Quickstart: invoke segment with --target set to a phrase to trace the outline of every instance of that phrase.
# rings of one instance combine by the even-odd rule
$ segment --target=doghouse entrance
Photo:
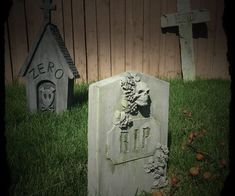
[[[38,110],[41,111],[55,111],[56,104],[56,91],[55,84],[49,81],[42,81],[38,86],[37,90],[38,98]]]

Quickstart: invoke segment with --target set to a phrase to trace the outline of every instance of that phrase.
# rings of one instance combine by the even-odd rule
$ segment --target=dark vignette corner
[[[1,17],[0,42],[0,62],[0,70],[0,79],[1,89],[0,94],[1,92],[0,99],[1,110],[0,125],[0,159],[1,167],[0,176],[1,178],[0,195],[6,196],[4,195],[9,195],[8,188],[9,190],[10,180],[10,172],[9,167],[7,161],[6,147],[5,128],[4,114],[5,112],[5,103],[4,105],[5,99],[5,79],[4,75],[5,71],[4,66],[4,24],[8,17],[10,8],[12,4],[12,0],[4,0],[2,3],[2,13],[0,19]]]
[[[232,23],[233,17],[233,10],[232,1],[228,0],[224,0],[224,5],[225,5],[223,17],[223,25],[227,38],[227,48],[228,46],[227,55],[227,59],[229,63],[229,72],[231,79],[231,85],[230,87],[231,91],[231,95],[229,119],[229,127],[230,125],[229,136],[229,174],[225,182],[224,187],[221,192],[221,195],[234,195],[231,193],[235,194],[234,185],[232,185],[234,181],[234,154],[233,156],[234,150],[234,130],[234,126],[233,121],[234,123],[234,68],[235,64],[234,55],[234,48],[235,44],[234,37],[235,34],[233,22]]]

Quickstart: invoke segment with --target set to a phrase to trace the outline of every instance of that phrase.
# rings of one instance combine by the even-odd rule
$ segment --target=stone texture
[[[111,195],[122,196],[131,196],[144,190],[151,192],[153,188],[161,187],[167,184],[166,174],[168,154],[167,144],[168,128],[169,83],[141,73],[132,72],[128,72],[91,84],[89,88],[89,106],[88,129],[88,195],[94,196],[97,195],[107,196]]]
[[[33,44],[25,61],[19,72],[19,76],[26,77],[26,91],[27,103],[29,111],[33,112],[38,111],[54,111],[58,113],[64,111],[72,104],[73,94],[74,79],[79,78],[79,74],[71,58],[58,29],[57,26],[50,23],[50,10],[55,8],[51,4],[51,0],[45,0],[43,5],[44,13],[44,22],[40,31]]]
[[[51,24],[46,24],[44,30],[41,35],[40,41],[37,43],[37,47],[35,47],[33,53],[32,50],[25,62],[20,71],[20,76],[26,76],[26,94],[28,107],[30,112],[41,111],[54,111],[58,113],[67,109],[71,104],[73,95],[73,91],[74,79],[79,77],[76,67],[72,63],[71,57],[69,55],[63,43],[62,39],[56,26]]]

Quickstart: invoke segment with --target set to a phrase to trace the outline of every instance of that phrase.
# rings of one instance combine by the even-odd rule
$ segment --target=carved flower
[[[127,100],[126,99],[122,99],[121,103],[123,111],[124,109],[125,111],[128,107],[128,105],[129,105]]]
[[[162,145],[161,147],[162,151],[165,155],[169,153],[169,151],[167,147]]]
[[[167,181],[166,177],[162,176],[162,177],[158,179],[160,180],[154,180],[153,185],[155,187],[161,188],[162,187],[166,186],[168,183],[168,179]]]
[[[140,77],[135,74],[134,78],[135,80],[135,82],[140,82]]]
[[[167,147],[160,144],[157,144],[156,152],[155,152],[154,156],[150,158],[148,163],[146,165],[145,163],[144,169],[146,173],[150,173],[152,174],[154,179],[153,186],[156,187],[162,187],[168,184],[168,182],[165,175],[165,170],[167,162],[168,156],[168,151]]]
[[[157,172],[155,172],[153,176],[155,180],[156,179],[158,179],[162,176]]]
[[[144,169],[146,173],[150,173],[151,172],[155,169],[154,162],[150,162],[144,165]]]
[[[126,129],[129,125],[131,123],[131,119],[129,115],[128,115],[123,111],[119,112],[121,111],[117,110],[114,115],[113,121],[114,125],[120,125],[118,126],[122,129]]]

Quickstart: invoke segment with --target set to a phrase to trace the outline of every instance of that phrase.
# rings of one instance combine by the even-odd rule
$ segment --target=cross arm
[[[206,22],[210,20],[209,11],[206,9],[202,9],[200,10],[194,10],[187,12],[182,12],[170,14],[165,15],[165,14],[161,16],[161,27],[163,28],[168,27],[177,26],[181,24],[188,23],[199,23]]]
[[[56,5],[50,5],[49,8],[48,8],[43,5],[39,7],[42,9],[55,10],[56,10]]]

